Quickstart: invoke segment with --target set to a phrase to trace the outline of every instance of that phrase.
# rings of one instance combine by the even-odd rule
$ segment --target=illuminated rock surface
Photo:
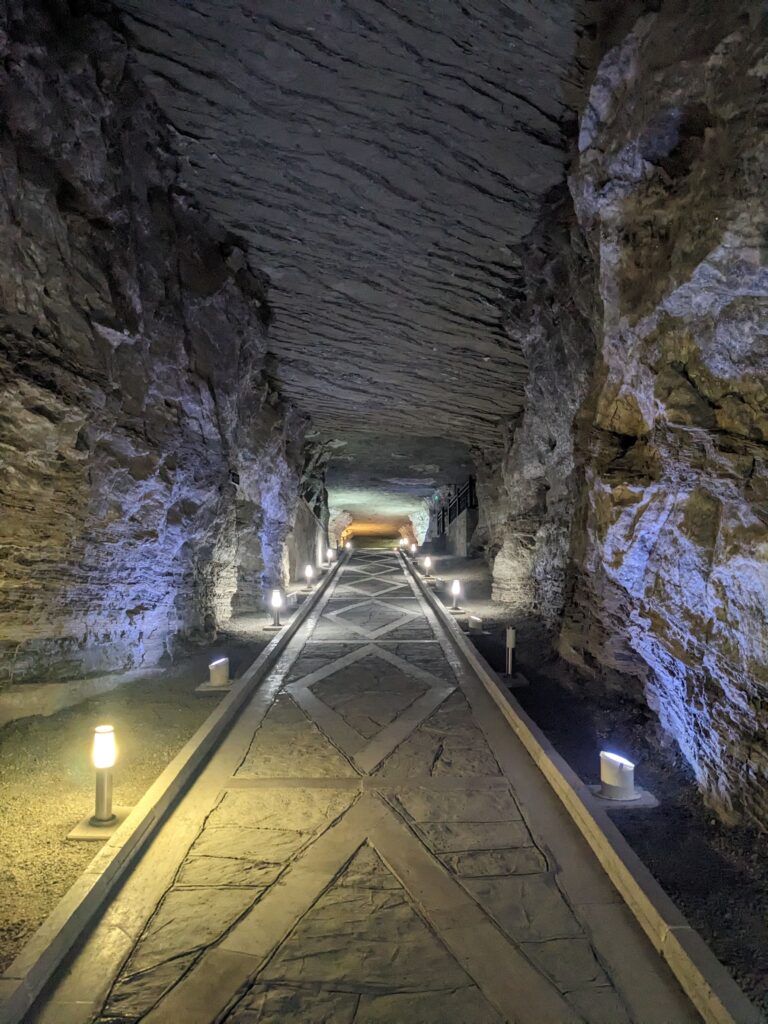
[[[323,526],[425,534],[431,502],[477,464],[481,543],[493,561],[495,597],[512,605],[524,648],[557,651],[590,676],[648,703],[677,742],[720,815],[768,821],[766,726],[766,447],[768,391],[764,181],[765,39],[757,0],[724,5],[668,3],[656,14],[624,6],[610,18],[599,4],[471,2],[446,9],[396,2],[216,4],[120,0],[120,18],[72,17],[67,31],[30,1],[12,0],[4,11],[2,228],[0,683],[69,679],[158,662],[181,634],[207,639],[230,614],[258,609],[264,589],[296,566],[310,514],[295,515],[299,488]],[[391,629],[370,603],[323,625],[328,641],[344,630]],[[420,625],[406,616],[393,627],[392,641],[419,640]]]
[[[748,816],[764,825],[768,818],[768,750],[765,743],[768,579],[767,547],[768,341],[766,335],[765,198],[758,169],[766,162],[765,134],[757,126],[756,110],[765,109],[765,35],[757,28],[758,4],[741,3],[727,9],[700,5],[694,24],[674,5],[640,20],[600,64],[581,123],[579,156],[568,180],[583,241],[566,195],[539,227],[541,246],[531,261],[528,301],[511,311],[510,328],[520,339],[530,363],[529,404],[503,465],[503,485],[495,500],[495,594],[516,603],[532,637],[547,632],[565,656],[587,672],[648,702],[688,759],[713,806],[726,817]]]
[[[4,134],[0,194],[3,227],[2,344],[0,351],[0,425],[2,429],[0,643],[2,682],[44,681],[156,663],[179,632],[210,636],[217,623],[260,601],[263,581],[280,578],[281,541],[290,525],[301,467],[302,419],[279,401],[265,377],[266,282],[235,241],[210,222],[182,186],[166,130],[155,109],[126,70],[126,43],[100,20],[78,19],[79,45],[98,56],[91,60],[54,44],[58,27],[25,5],[12,4],[3,45]]]

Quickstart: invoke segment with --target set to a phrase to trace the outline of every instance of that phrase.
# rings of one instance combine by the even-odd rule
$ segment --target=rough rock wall
[[[592,423],[581,452],[585,473],[581,519],[572,550],[579,575],[563,628],[561,651],[582,666],[634,673],[665,729],[675,737],[712,803],[726,818],[747,815],[768,826],[768,356],[768,270],[766,266],[766,110],[767,38],[760,3],[702,3],[670,3],[640,19],[625,40],[607,54],[598,71],[581,125],[580,156],[571,184],[579,219],[597,255],[603,311],[597,371],[587,409]]]
[[[551,195],[550,206],[529,242],[524,268],[525,284],[509,303],[506,327],[525,352],[530,372],[526,388],[526,411],[520,420],[510,424],[508,447],[499,467],[478,465],[478,486],[481,515],[480,530],[493,557],[493,597],[512,606],[522,641],[538,650],[542,641],[556,642],[568,583],[568,552],[579,479],[575,453],[580,409],[589,390],[595,349],[594,325],[598,318],[593,263],[575,220],[571,199],[565,186]]]
[[[510,308],[510,330],[518,332],[530,364],[527,408],[502,465],[500,499],[506,516],[496,515],[495,597],[512,601],[531,633],[556,637],[560,653],[596,679],[648,702],[691,764],[712,806],[728,819],[744,816],[768,824],[768,627],[768,370],[765,172],[766,35],[755,0],[727,5],[671,0],[657,13],[642,16],[600,63],[581,121],[578,153],[559,220],[541,225],[538,248],[527,268],[525,297]]]
[[[106,20],[60,10],[60,21],[34,4],[13,0],[0,6],[2,132],[0,149],[0,683],[62,679],[157,661],[177,632],[210,633],[219,621],[259,600],[262,584],[281,575],[281,544],[291,522],[301,466],[301,422],[283,408],[263,377],[266,319],[265,284],[236,242],[207,222],[178,184],[178,166],[163,120],[127,68],[125,42]]]
[[[287,579],[296,582],[305,580],[305,566],[310,563],[316,571],[320,564],[326,561],[327,531],[305,499],[301,499],[297,506],[292,528],[286,539],[284,551],[284,571]]]

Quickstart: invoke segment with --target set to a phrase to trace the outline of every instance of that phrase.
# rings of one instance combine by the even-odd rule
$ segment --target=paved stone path
[[[322,1024],[571,1024],[689,1024],[699,1019],[641,932],[544,781],[476,679],[466,672],[434,617],[391,553],[358,553],[346,564],[206,769],[151,846],[35,1020],[41,1024],[215,1024]]]

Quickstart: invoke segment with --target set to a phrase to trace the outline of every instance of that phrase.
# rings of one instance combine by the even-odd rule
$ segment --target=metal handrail
[[[447,506],[443,506],[436,512],[436,535],[440,536],[444,534],[447,528],[460,514],[469,509],[473,509],[478,507],[475,482],[475,478],[470,476],[467,481],[448,502]]]

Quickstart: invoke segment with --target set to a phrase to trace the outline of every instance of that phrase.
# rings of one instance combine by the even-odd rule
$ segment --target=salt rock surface
[[[0,447],[3,468],[0,477],[0,682],[52,681],[157,662],[178,634],[208,636],[234,612],[258,605],[263,587],[281,576],[281,542],[291,523],[301,470],[303,422],[271,389],[264,374],[268,312],[265,277],[252,269],[241,245],[204,216],[179,184],[179,169],[166,123],[126,67],[126,44],[103,20],[75,18],[65,35],[33,5],[11,3],[4,26],[0,80],[4,109],[0,188]]]
[[[509,442],[500,479],[490,474],[489,494],[501,484],[491,516],[495,596],[515,602],[530,630],[544,633],[565,657],[596,678],[648,702],[693,768],[709,802],[727,821],[747,817],[763,825],[768,821],[768,689],[768,522],[768,341],[766,337],[765,199],[760,173],[768,154],[756,111],[765,110],[765,40],[758,27],[759,4],[700,7],[694,24],[672,5],[644,18],[603,58],[580,122],[579,152],[560,221],[539,224],[539,256],[529,259],[526,300],[510,310],[509,329],[517,333],[531,365],[527,410]]]

